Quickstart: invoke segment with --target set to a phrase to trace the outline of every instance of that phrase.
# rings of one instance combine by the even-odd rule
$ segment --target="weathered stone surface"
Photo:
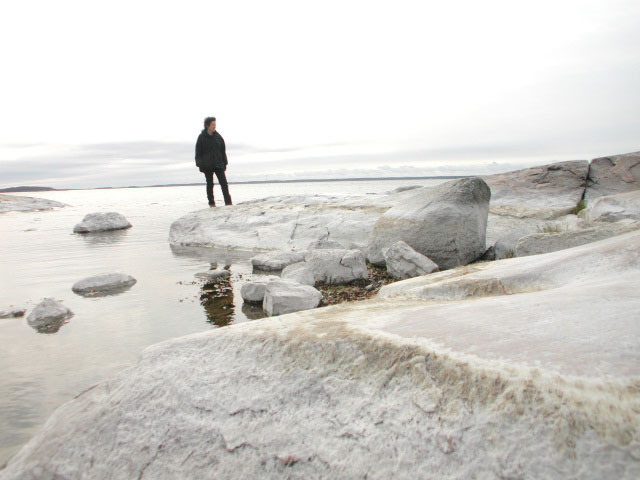
[[[309,244],[306,250],[323,249],[345,249],[345,245],[339,242],[332,240],[324,239],[320,239]]]
[[[591,161],[585,197],[587,205],[600,196],[611,195],[640,189],[640,152],[609,156],[594,159]]]
[[[47,210],[66,206],[65,204],[55,201],[32,197],[28,197],[16,195],[12,195],[0,194],[0,213],[12,211],[21,211],[25,212],[34,211]]]
[[[597,198],[589,203],[588,207],[580,213],[580,216],[590,221],[601,222],[616,222],[623,219],[628,219],[640,221],[640,189],[628,192],[619,194],[603,196]]]
[[[196,279],[197,278],[203,279],[210,282],[215,282],[224,280],[229,279],[231,275],[230,271],[221,269],[219,270],[211,270],[203,272],[199,272],[195,274]]]
[[[4,310],[0,311],[0,319],[9,318],[15,318],[22,317],[26,313],[26,309],[22,308],[11,308]]]
[[[288,266],[283,269],[281,276],[281,278],[290,280],[295,281],[301,284],[306,285],[314,286],[316,282],[314,274],[307,262],[300,262]]]
[[[278,276],[264,276],[253,280],[242,285],[241,290],[241,296],[245,302],[253,303],[262,305],[266,288],[266,286],[270,281],[279,280]]]
[[[383,249],[383,254],[387,270],[390,275],[397,279],[405,279],[435,272],[439,270],[438,266],[428,258],[418,253],[403,241],[398,241],[387,249]]]
[[[275,280],[267,283],[264,296],[263,305],[263,309],[268,315],[273,316],[310,309],[317,307],[322,299],[322,294],[312,286],[304,285],[288,280]]]
[[[304,261],[305,252],[270,252],[261,254],[252,258],[251,261],[254,268],[266,271],[278,271],[283,269],[287,266],[299,262]]]
[[[31,478],[222,478],[421,478],[420,472],[437,479],[506,478],[638,479],[640,471],[638,440],[640,425],[640,360],[638,323],[640,268],[640,232],[553,253],[467,266],[391,284],[395,295],[239,324],[164,342],[146,349],[137,365],[81,394],[55,412],[40,432],[0,472],[0,479]]]
[[[76,233],[81,233],[98,232],[114,230],[126,229],[132,226],[124,216],[116,212],[98,212],[88,214],[83,218],[82,222],[76,225],[73,230]]]
[[[316,283],[337,284],[343,284],[350,283],[356,280],[368,279],[368,273],[365,256],[360,250],[329,249],[312,250],[307,254],[305,262],[307,267],[312,273]]]
[[[27,317],[27,321],[30,326],[41,333],[53,333],[57,332],[67,319],[73,316],[73,312],[59,302],[51,298],[46,298],[35,307]]]
[[[119,293],[133,286],[138,281],[132,276],[120,273],[111,273],[107,274],[98,275],[86,278],[75,283],[71,289],[76,293],[85,296],[90,296],[105,295],[111,293]]]
[[[378,265],[385,264],[381,250],[402,239],[415,250],[431,259],[442,269],[450,268],[469,263],[482,255],[486,249],[486,236],[487,218],[491,193],[486,183],[478,177],[450,181],[430,189],[416,190],[414,196],[385,212],[376,223],[369,238],[367,257],[371,263]]]

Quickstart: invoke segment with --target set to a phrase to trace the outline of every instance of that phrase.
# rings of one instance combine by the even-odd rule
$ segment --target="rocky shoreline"
[[[55,412],[41,431],[0,472],[0,479],[19,478],[436,478],[640,478],[640,262],[640,152],[584,162],[565,162],[461,182],[428,191],[419,187],[366,196],[290,196],[195,212],[173,222],[168,240],[174,244],[274,251],[282,269],[289,262],[320,290],[323,304],[362,298],[358,301],[305,310],[171,340],[145,349],[138,365],[80,394]],[[368,255],[381,219],[388,211],[396,224],[385,222],[385,236],[425,255],[430,235],[419,235],[420,245],[407,230],[407,217],[411,228],[423,226],[418,214],[436,207],[460,206],[453,212],[476,233],[451,247],[459,265],[438,264],[441,271],[392,282],[385,269],[368,265],[363,273],[359,256]],[[490,201],[483,192],[483,182],[491,189]],[[458,249],[469,249],[474,255],[458,255]],[[478,231],[484,217],[486,230]],[[272,284],[295,281],[278,279]]]

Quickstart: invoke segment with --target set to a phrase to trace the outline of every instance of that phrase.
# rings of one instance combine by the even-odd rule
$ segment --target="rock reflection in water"
[[[81,237],[85,240],[87,244],[94,245],[111,245],[116,244],[122,241],[126,238],[128,234],[128,230],[114,230],[112,231],[80,233],[73,234]]]
[[[250,320],[256,320],[261,319],[267,317],[266,313],[263,309],[261,305],[254,305],[244,302],[241,308],[242,313]]]
[[[200,302],[204,309],[208,322],[220,327],[228,325],[233,321],[235,310],[233,288],[229,280],[225,279],[205,283],[201,288]]]

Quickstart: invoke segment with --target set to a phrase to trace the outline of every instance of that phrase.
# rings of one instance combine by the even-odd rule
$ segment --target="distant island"
[[[413,177],[409,176],[397,177],[380,177],[370,178],[364,177],[342,178],[312,179],[265,180],[228,182],[230,184],[258,184],[281,183],[297,183],[320,182],[364,181],[402,180],[433,179],[455,179],[468,177],[473,175],[450,175],[448,176],[419,176]],[[50,187],[28,186],[13,187],[0,189],[0,193],[23,192],[52,191],[81,190],[85,190],[81,188],[71,189],[72,188],[58,189]],[[164,187],[187,186],[199,186],[204,185],[204,181],[197,183],[162,184],[158,185],[130,186],[122,187],[98,187],[86,189],[87,190],[98,189],[138,188],[151,188]]]

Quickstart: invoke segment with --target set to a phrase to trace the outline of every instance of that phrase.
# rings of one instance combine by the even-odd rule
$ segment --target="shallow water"
[[[252,272],[250,259],[256,253],[170,246],[167,241],[170,224],[185,213],[207,207],[204,186],[191,186],[24,193],[20,195],[44,198],[66,203],[67,207],[43,212],[12,212],[1,214],[0,256],[0,311],[12,306],[26,308],[28,313],[42,298],[51,297],[62,302],[76,314],[54,332],[39,332],[28,325],[26,318],[0,319],[0,392],[0,466],[19,449],[38,429],[56,408],[90,386],[135,363],[142,349],[157,342],[234,323],[249,321],[263,317],[262,309],[243,305],[239,290],[243,282],[259,274]],[[274,184],[230,185],[234,203],[275,195],[308,193],[359,194],[382,192],[406,185],[436,185],[441,180],[400,180]],[[70,286],[85,277],[110,272],[127,273],[138,280],[134,286],[118,295],[88,298],[73,294]],[[86,214],[95,211],[119,211],[132,223],[133,229],[85,235],[71,233],[74,226]],[[207,284],[193,275],[216,267],[231,270],[231,281],[222,285]],[[216,185],[216,197],[222,196]]]

